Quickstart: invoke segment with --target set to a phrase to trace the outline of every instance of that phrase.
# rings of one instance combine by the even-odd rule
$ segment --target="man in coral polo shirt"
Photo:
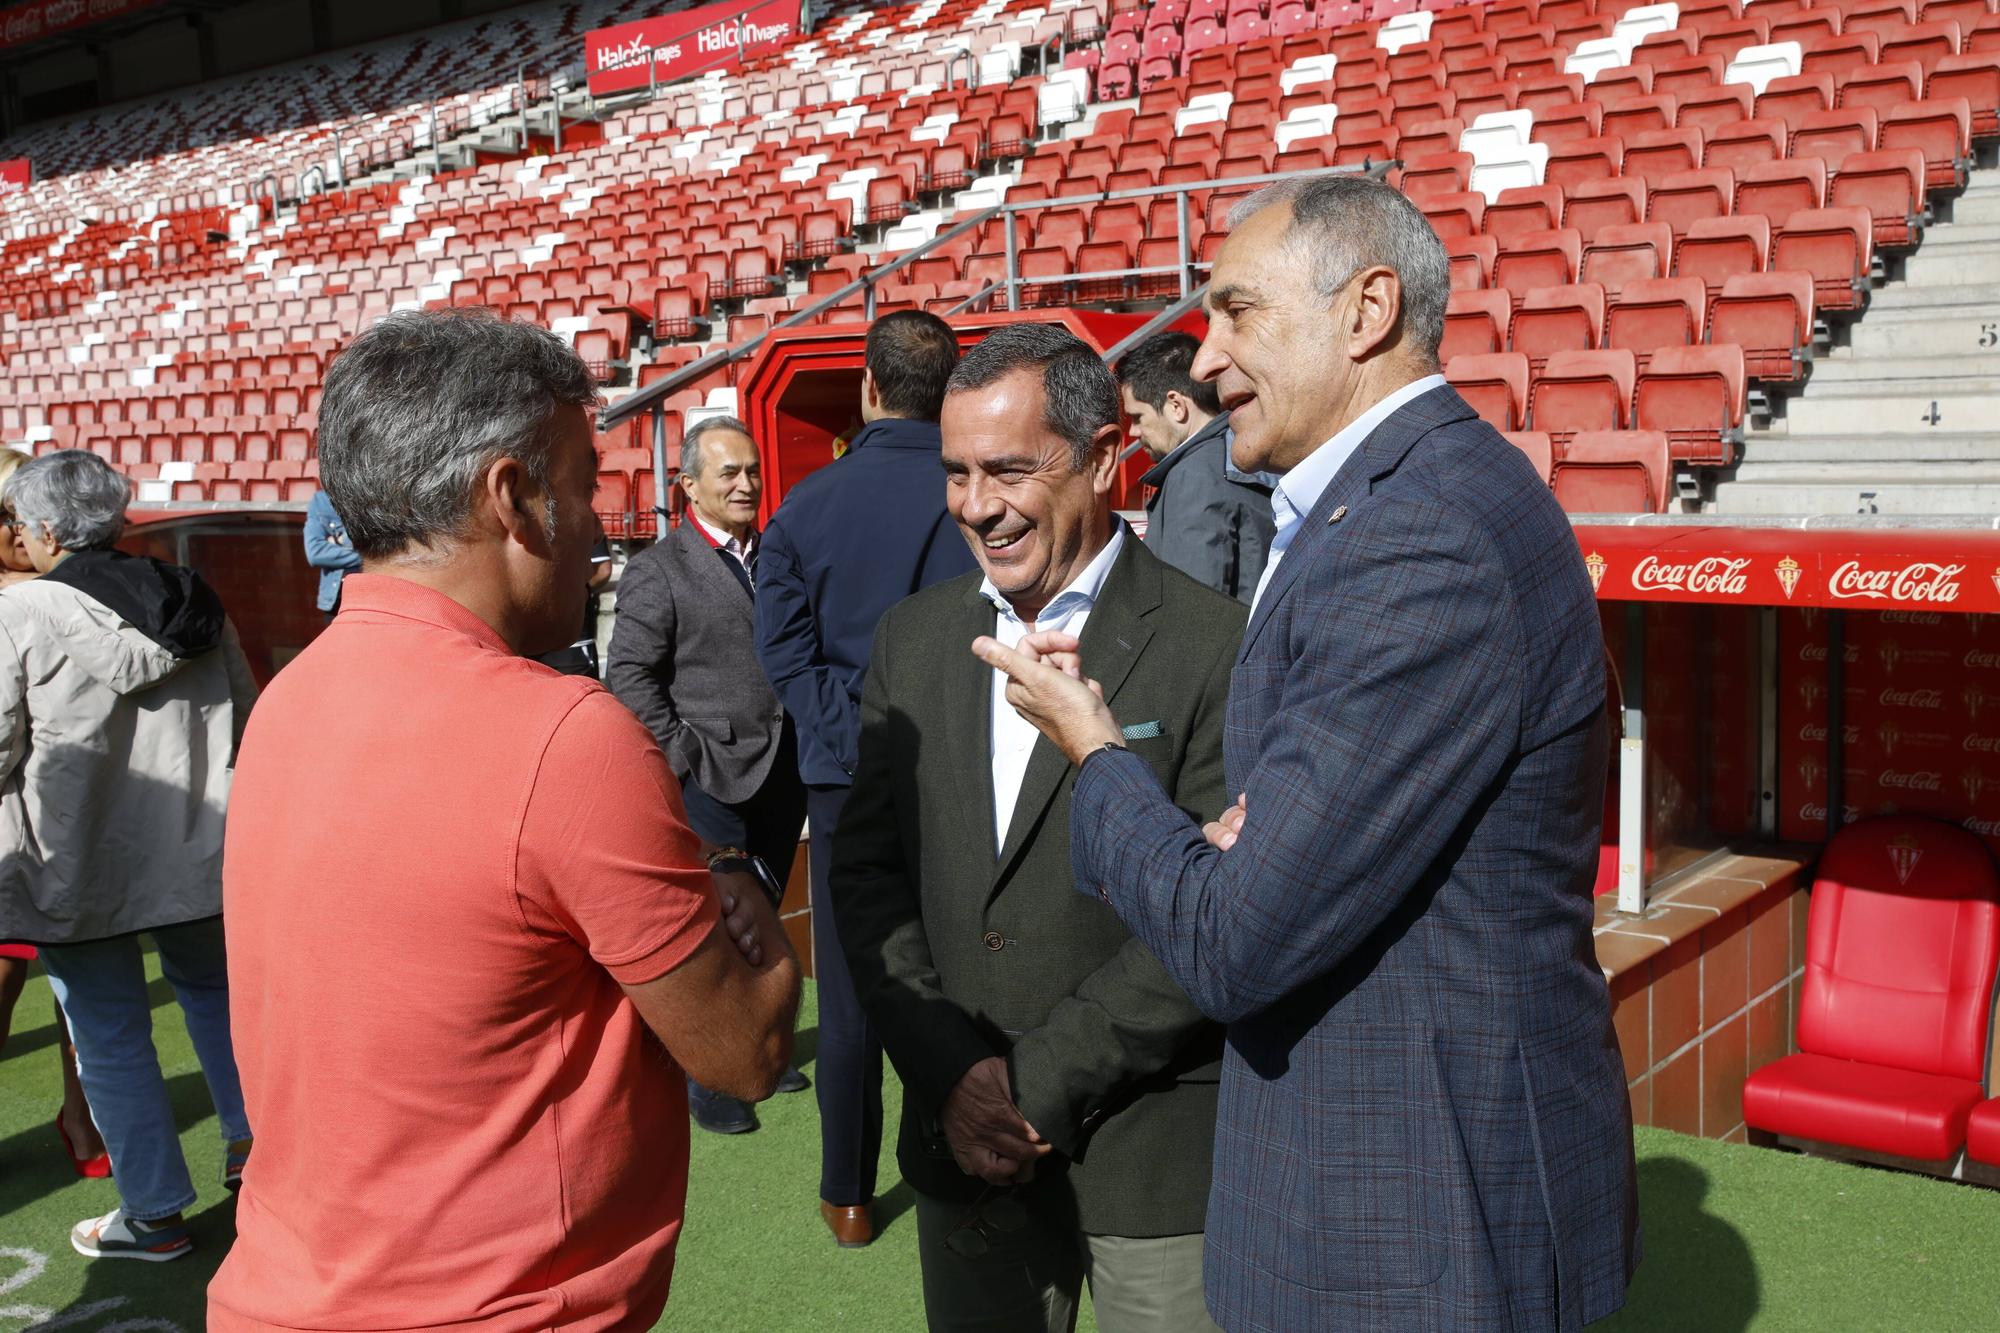
[[[211,1330],[645,1328],[666,1303],[686,1189],[688,1126],[683,1074],[745,1099],[766,1097],[788,1062],[800,974],[769,907],[744,877],[710,877],[665,760],[649,732],[600,685],[526,660],[568,642],[582,614],[593,538],[590,377],[572,349],[543,330],[468,311],[395,314],[355,340],[329,371],[319,423],[323,478],[364,566],[347,580],[337,621],[273,683],[248,725],[232,797],[224,876],[233,1019],[246,1102],[260,1130],[238,1211],[238,1241],[210,1289]]]

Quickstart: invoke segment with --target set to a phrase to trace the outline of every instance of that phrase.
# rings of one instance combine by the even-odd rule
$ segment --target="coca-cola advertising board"
[[[0,8],[0,46],[20,45],[103,20],[117,17],[156,6],[161,0],[31,0]]]
[[[1931,530],[1869,531],[1579,526],[1576,532],[1592,582],[1599,599],[1816,607],[1860,611],[2000,612],[2000,532]]]
[[[742,56],[772,50],[799,32],[800,0],[774,0],[749,6],[727,1],[587,32],[585,62],[590,91],[599,96],[646,87],[654,81],[662,84],[737,62]]]
[[[0,195],[10,194],[27,188],[32,183],[32,171],[30,159],[24,158],[0,160]]]
[[[1931,610],[1847,616],[1844,623],[1841,776],[1845,820],[1895,812],[1932,815],[1973,830],[2000,853],[2000,618],[1982,613],[1955,615]],[[1816,608],[1786,614],[1780,618],[1779,725],[1780,833],[1789,838],[1816,840],[1825,836],[1831,762],[1828,616]]]

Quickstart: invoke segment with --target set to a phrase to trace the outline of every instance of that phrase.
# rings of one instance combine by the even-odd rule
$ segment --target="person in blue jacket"
[[[957,336],[946,322],[925,312],[895,312],[875,322],[867,336],[861,398],[864,425],[844,456],[794,485],[765,530],[756,571],[757,655],[783,708],[796,723],[801,778],[808,788],[809,852],[819,1031],[816,1084],[822,1126],[821,1214],[842,1247],[866,1246],[873,1238],[872,1204],[882,1130],[881,1047],[860,1010],[835,925],[827,888],[831,841],[856,765],[862,684],[877,624],[892,605],[927,586],[975,569],[973,555],[946,512],[939,418],[946,385],[958,359]]]
[[[304,531],[304,543],[308,562],[321,572],[316,604],[330,623],[338,609],[342,582],[346,573],[360,570],[362,561],[349,542],[344,524],[324,491],[316,491],[309,502]]]

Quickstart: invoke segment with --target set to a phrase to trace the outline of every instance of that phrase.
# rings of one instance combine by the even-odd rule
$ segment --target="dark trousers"
[[[792,726],[788,718],[771,770],[759,790],[747,800],[733,803],[721,802],[690,782],[683,784],[682,794],[689,824],[697,835],[715,846],[732,845],[763,859],[781,886],[787,883],[797,855],[800,832],[806,818],[806,791],[797,774],[796,750]]]
[[[811,786],[807,788],[815,975],[818,998],[818,1037],[815,1085],[821,1117],[822,1156],[821,1199],[842,1208],[867,1203],[874,1197],[883,1124],[881,1043],[872,1031],[859,1004],[839,937],[828,888],[832,835],[849,790],[846,786]]]
[[[806,790],[798,776],[792,725],[788,719],[770,772],[760,789],[746,801],[731,803],[721,802],[690,782],[683,784],[682,794],[689,825],[698,836],[714,846],[734,846],[763,859],[781,886],[787,883],[797,855],[800,832],[806,816]],[[691,1102],[698,1109],[714,1095],[691,1078],[687,1082]]]

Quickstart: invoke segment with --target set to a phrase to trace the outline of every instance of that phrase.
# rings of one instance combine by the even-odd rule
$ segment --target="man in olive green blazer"
[[[964,358],[948,389],[943,420],[946,502],[983,568],[902,601],[880,624],[866,680],[856,781],[836,834],[829,886],[858,995],[905,1084],[899,1164],[918,1196],[919,1246],[931,1329],[1069,1330],[1085,1277],[1105,1331],[1210,1329],[1200,1290],[1202,1240],[1222,1038],[1106,906],[1076,893],[1070,862],[1069,795],[1075,769],[999,697],[1005,682],[968,651],[980,634],[1012,642],[1033,628],[1080,631],[1093,672],[1126,719],[1126,742],[1192,816],[1213,820],[1229,803],[1221,766],[1226,687],[1244,626],[1245,608],[1164,565],[1109,510],[1120,439],[1117,387],[1094,353],[1066,331],[1020,324],[992,334]]]

